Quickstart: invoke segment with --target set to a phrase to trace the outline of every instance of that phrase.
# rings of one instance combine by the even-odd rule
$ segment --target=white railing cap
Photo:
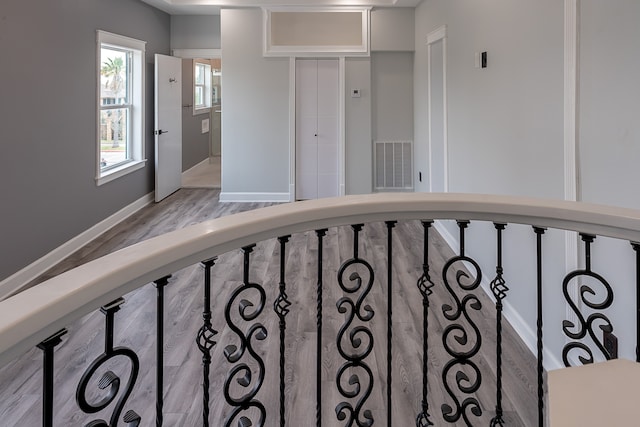
[[[82,265],[0,302],[0,366],[85,314],[145,284],[193,264],[241,247],[267,239],[298,232],[348,224],[401,219],[437,219],[482,220],[564,229],[640,242],[640,211],[616,207],[564,201],[476,194],[436,193],[379,193],[370,195],[348,196],[277,205],[206,221],[138,243]]]

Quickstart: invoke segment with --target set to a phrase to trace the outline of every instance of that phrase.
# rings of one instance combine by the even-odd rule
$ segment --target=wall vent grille
[[[413,162],[413,141],[374,141],[374,151],[375,187],[375,191],[402,191],[413,190],[412,170]]]

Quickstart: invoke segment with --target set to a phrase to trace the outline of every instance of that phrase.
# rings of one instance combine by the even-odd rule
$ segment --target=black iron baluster
[[[322,331],[323,327],[322,316],[323,286],[323,237],[327,234],[327,229],[315,230],[318,238],[318,259],[317,282],[317,310],[316,314],[317,326],[317,349],[316,372],[316,427],[322,427],[322,379],[321,375],[322,361]]]
[[[502,223],[494,223],[497,233],[497,257],[496,276],[489,286],[496,300],[495,306],[496,310],[496,381],[496,415],[491,421],[490,427],[504,426],[502,403],[502,316],[503,306],[502,302],[509,290],[503,277],[502,254],[502,231],[506,228],[506,224]]]
[[[164,389],[163,384],[163,375],[164,325],[164,288],[168,283],[168,281],[171,276],[170,275],[154,281],[157,291],[156,324],[156,404],[156,427],[162,427],[163,423],[163,393]]]
[[[76,392],[76,400],[81,410],[86,413],[91,414],[101,411],[111,404],[117,396],[120,389],[121,380],[114,372],[110,371],[105,372],[99,381],[98,387],[102,390],[108,389],[106,397],[94,404],[87,401],[87,389],[90,380],[100,367],[112,359],[120,356],[128,358],[131,364],[131,369],[128,381],[115,406],[109,422],[100,419],[89,422],[86,426],[99,427],[117,426],[120,415],[128,398],[132,391],[139,372],[139,360],[137,354],[128,347],[113,347],[114,335],[114,316],[124,302],[124,298],[120,298],[102,307],[101,311],[105,316],[105,351],[92,362],[82,376]],[[131,427],[136,427],[140,424],[141,418],[134,410],[128,410],[122,419]]]
[[[42,419],[43,427],[53,427],[53,421],[54,375],[54,348],[62,342],[61,337],[65,335],[68,331],[64,328],[47,338],[36,346],[43,351],[43,406]]]
[[[370,427],[374,421],[371,411],[367,409],[361,412],[373,388],[374,379],[371,369],[364,361],[373,349],[374,341],[373,335],[370,329],[362,325],[352,326],[356,316],[360,322],[368,322],[374,317],[374,311],[369,304],[362,306],[373,285],[374,279],[374,273],[370,264],[358,256],[358,236],[363,227],[362,224],[351,225],[354,232],[354,256],[342,264],[338,272],[338,282],[342,290],[347,294],[361,292],[356,301],[346,296],[339,299],[336,304],[339,313],[347,315],[345,322],[340,328],[337,339],[337,348],[345,362],[338,370],[336,377],[336,382],[339,393],[347,399],[359,398],[354,406],[346,401],[340,402],[335,409],[338,420],[342,421],[347,420],[345,426]],[[362,394],[361,376],[355,372],[360,370],[366,372],[367,386]],[[349,346],[354,352],[349,354],[344,347],[343,340],[349,329]],[[356,267],[364,268],[369,276],[364,287],[363,280]],[[350,287],[345,284],[345,274],[349,268],[355,270],[346,278],[354,285]],[[349,372],[348,384],[352,388],[347,390],[343,385],[343,376]],[[366,341],[363,346],[363,337]]]
[[[266,300],[265,290],[258,284],[249,282],[250,256],[255,244],[241,248],[244,254],[243,271],[243,284],[234,291],[225,307],[225,318],[229,327],[239,338],[239,346],[233,345],[227,345],[224,350],[225,357],[229,363],[236,364],[227,375],[224,386],[224,394],[226,402],[234,408],[225,420],[225,427],[230,427],[238,416],[238,426],[253,426],[254,422],[246,416],[240,416],[240,414],[254,408],[261,414],[256,426],[261,427],[265,426],[266,410],[263,404],[255,398],[263,384],[265,375],[265,363],[256,352],[253,346],[253,339],[261,341],[267,338],[267,329],[260,323],[253,323],[245,334],[231,318],[231,311],[237,298],[242,294],[257,291],[259,295],[257,306],[254,308],[254,303],[244,298],[239,301],[238,310],[241,319],[246,322],[250,322],[259,317],[263,310]],[[257,365],[258,377],[254,382],[252,368],[245,362],[238,363],[247,351]],[[234,379],[242,387],[246,389],[251,388],[247,393],[239,397],[232,396],[231,383]]]
[[[543,348],[543,310],[542,306],[543,300],[543,289],[542,268],[543,264],[542,255],[542,235],[546,232],[546,228],[538,227],[533,227],[536,237],[536,259],[537,281],[537,321],[536,325],[537,329],[537,359],[538,405],[538,423],[539,427],[544,427],[544,387]]]
[[[583,364],[594,363],[594,357],[591,348],[584,343],[576,340],[581,340],[588,335],[604,357],[609,360],[611,356],[604,346],[603,342],[596,334],[594,330],[594,323],[598,321],[600,329],[604,332],[613,332],[613,326],[609,319],[601,312],[594,312],[585,319],[578,306],[572,299],[569,292],[569,287],[572,280],[582,277],[587,277],[593,279],[601,284],[605,292],[604,299],[599,302],[592,301],[588,296],[592,297],[596,296],[595,290],[589,285],[581,285],[579,289],[580,299],[590,309],[603,311],[611,306],[613,302],[613,290],[608,282],[600,275],[591,270],[591,244],[595,239],[595,235],[579,234],[585,244],[585,268],[570,272],[563,280],[563,293],[566,300],[579,321],[577,327],[571,320],[564,320],[562,325],[564,334],[572,341],[564,346],[562,354],[565,366],[571,366],[569,359],[569,353],[576,348],[587,356],[578,355],[579,361]]]
[[[277,238],[280,244],[280,271],[279,294],[274,303],[274,310],[278,316],[279,320],[280,336],[280,426],[285,427],[285,343],[286,315],[290,312],[289,308],[291,304],[286,293],[285,271],[286,261],[286,243],[290,240],[290,235]]]
[[[385,223],[387,227],[387,247],[388,251],[387,258],[387,427],[392,427],[392,294],[392,263],[393,259],[392,230],[398,222],[396,221],[386,221]]]
[[[636,258],[636,362],[640,363],[640,243],[636,242],[631,242],[632,247],[635,252]]]
[[[209,380],[211,360],[211,350],[216,344],[214,337],[219,332],[213,329],[211,321],[212,317],[211,308],[211,270],[217,258],[213,258],[200,263],[204,269],[204,286],[203,309],[202,317],[203,319],[203,326],[199,329],[196,340],[196,344],[202,353],[203,373],[203,427],[209,427],[210,398],[210,380]]]
[[[417,286],[422,296],[423,306],[423,364],[422,395],[421,410],[416,419],[416,427],[426,427],[434,425],[430,418],[429,411],[428,398],[428,323],[429,301],[428,297],[432,294],[434,285],[430,277],[429,268],[429,257],[428,246],[429,242],[428,233],[433,221],[422,221],[424,233],[423,244],[423,264],[422,266],[423,272],[417,283]]]
[[[460,255],[450,258],[443,268],[442,277],[445,286],[455,303],[455,308],[445,303],[442,308],[444,317],[451,322],[459,322],[463,318],[473,331],[473,337],[469,338],[469,333],[462,323],[451,323],[444,329],[442,337],[443,346],[452,359],[445,364],[442,374],[443,384],[455,407],[445,403],[441,407],[444,420],[450,423],[458,422],[461,417],[467,426],[472,425],[467,413],[467,409],[478,418],[482,415],[482,410],[478,401],[475,397],[467,397],[461,403],[449,384],[449,372],[456,367],[455,382],[459,392],[470,395],[474,393],[480,388],[482,379],[480,370],[472,359],[480,350],[482,339],[478,328],[469,315],[468,308],[478,311],[482,310],[480,300],[470,292],[474,290],[481,284],[482,276],[481,269],[475,260],[465,255],[465,249],[464,230],[468,227],[469,221],[457,221],[460,232]],[[448,279],[448,272],[457,263],[467,263],[475,269],[475,278],[469,283],[464,283],[471,278],[463,267],[456,271],[456,281],[459,288],[466,293],[461,301],[451,286]],[[467,366],[473,373],[472,377],[461,369]]]

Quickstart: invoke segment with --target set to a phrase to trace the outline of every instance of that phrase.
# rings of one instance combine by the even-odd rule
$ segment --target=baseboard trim
[[[107,218],[81,233],[32,263],[0,282],[0,301],[14,294],[27,284],[96,238],[141,209],[154,201],[154,193],[152,192],[135,201]]]
[[[260,193],[238,192],[221,192],[219,198],[219,202],[290,202],[290,193]]]
[[[503,315],[519,336],[533,355],[537,357],[537,334],[525,321],[514,307],[510,304],[508,300],[503,300]],[[552,354],[546,346],[543,350],[543,363],[546,371],[563,368],[564,364],[553,354]],[[434,227],[451,248],[455,248],[459,247],[459,242],[440,221],[434,221]],[[483,290],[494,303],[495,298],[490,288],[490,280],[485,273],[480,286]]]

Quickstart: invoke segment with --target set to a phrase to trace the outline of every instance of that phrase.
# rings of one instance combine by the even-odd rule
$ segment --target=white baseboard
[[[290,193],[260,193],[238,192],[221,192],[219,196],[219,201],[222,202],[290,202]]]
[[[0,301],[20,290],[24,286],[96,238],[133,214],[154,201],[154,193],[152,192],[135,201],[102,221],[81,233],[34,262],[0,282]]]
[[[503,300],[503,315],[535,357],[537,357],[537,332],[531,328],[509,302],[508,300]],[[442,222],[434,221],[434,227],[440,234],[447,244],[455,251],[459,246],[459,240],[452,235]],[[544,366],[547,371],[564,367],[563,363],[545,347],[543,350],[543,362]],[[493,302],[495,302],[495,298],[490,288],[490,280],[488,275],[484,274],[481,284],[481,287]]]

